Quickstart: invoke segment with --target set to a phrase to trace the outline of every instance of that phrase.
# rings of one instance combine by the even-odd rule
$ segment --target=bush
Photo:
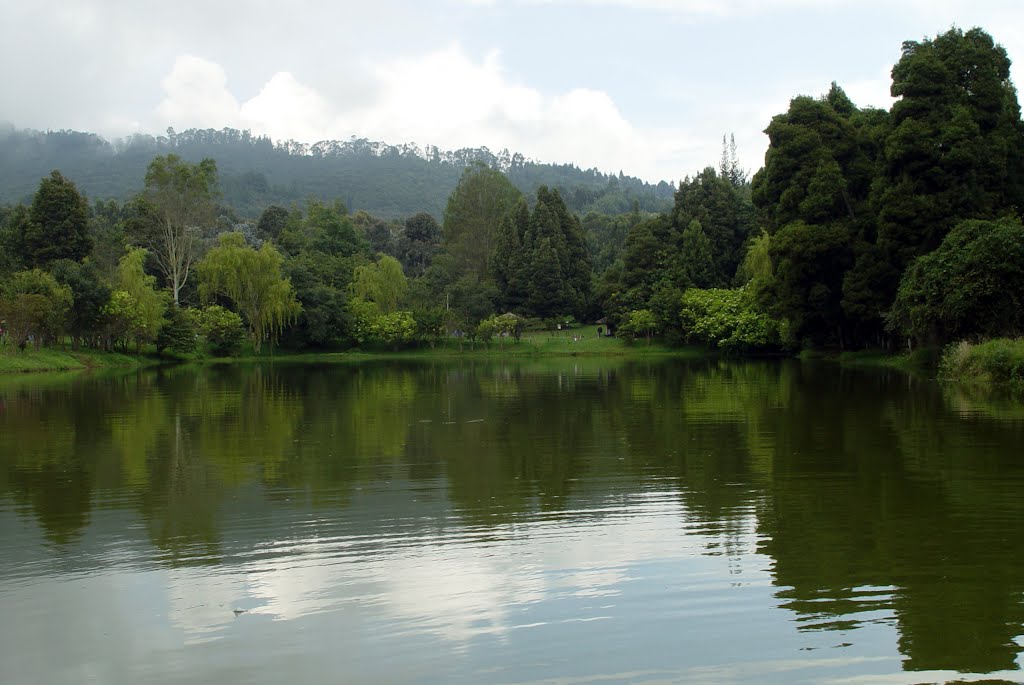
[[[780,339],[780,328],[778,323],[757,308],[753,295],[748,287],[736,289],[689,289],[683,294],[680,318],[684,332],[690,342],[698,342],[713,347],[734,351],[763,349],[778,347]]]
[[[210,347],[210,351],[216,356],[222,357],[236,354],[246,333],[241,318],[238,314],[218,305],[211,305],[200,310],[194,309],[188,311],[193,324],[201,333]]]
[[[943,378],[958,381],[1024,387],[1024,338],[1015,339],[999,338],[976,344],[964,341],[950,345],[944,350],[939,367],[939,375]]]

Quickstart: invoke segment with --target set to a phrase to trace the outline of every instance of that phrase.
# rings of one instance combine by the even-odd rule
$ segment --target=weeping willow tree
[[[229,299],[245,319],[252,337],[255,351],[259,353],[263,341],[274,341],[286,325],[294,321],[302,310],[290,281],[282,276],[282,255],[269,243],[265,243],[258,251],[248,246],[241,233],[225,233],[220,236],[218,243],[197,266],[200,283],[199,289],[201,297],[207,302],[219,297]]]

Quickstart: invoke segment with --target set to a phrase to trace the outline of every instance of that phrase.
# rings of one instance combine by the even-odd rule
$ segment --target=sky
[[[112,139],[135,133],[161,134],[167,129],[232,127],[303,142],[357,138],[451,149],[482,146],[519,152],[532,159],[637,176],[649,181],[676,181],[719,162],[723,135],[734,135],[741,164],[752,173],[762,166],[767,143],[764,128],[797,95],[821,96],[835,80],[859,106],[890,107],[890,73],[905,40],[924,40],[952,28],[983,27],[1018,61],[1012,73],[1016,84],[1024,77],[1024,3],[1019,0],[423,0],[175,0],[0,0],[0,121],[21,128],[91,131]]]

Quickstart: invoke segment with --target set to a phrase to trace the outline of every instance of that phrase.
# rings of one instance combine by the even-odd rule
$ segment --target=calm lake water
[[[1024,405],[984,394],[976,396],[894,372],[795,362],[674,361],[643,363],[569,359],[508,364],[235,366],[72,377],[0,377],[0,683],[470,683],[570,685],[597,683],[901,683],[1024,679]]]

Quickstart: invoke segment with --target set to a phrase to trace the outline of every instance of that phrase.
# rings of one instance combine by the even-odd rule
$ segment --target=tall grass
[[[939,366],[939,377],[962,382],[1024,387],[1024,338],[1012,339],[998,338],[977,344],[964,341],[949,345],[944,351]]]

